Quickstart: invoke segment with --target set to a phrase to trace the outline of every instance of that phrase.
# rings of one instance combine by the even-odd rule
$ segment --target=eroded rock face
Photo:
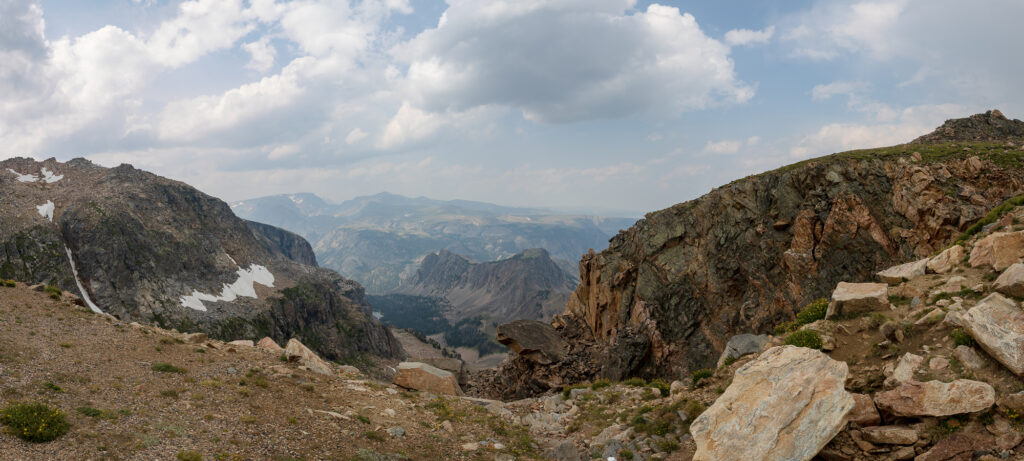
[[[988,354],[1017,375],[1024,375],[1024,313],[1015,302],[997,293],[993,293],[981,301],[977,305],[961,316],[961,321],[965,329]]]
[[[463,395],[456,378],[452,373],[420,362],[403,362],[398,365],[396,373],[393,379],[393,384],[409,389],[413,389],[443,395]]]
[[[883,283],[857,283],[839,282],[832,294],[831,300],[826,317],[830,318],[837,315],[847,315],[878,310],[889,306],[887,285]]]
[[[897,285],[905,281],[911,280],[917,277],[925,274],[930,258],[923,259],[891,267],[877,273],[878,277],[883,281],[892,285]]]
[[[995,281],[992,286],[994,290],[1005,295],[1016,297],[1024,297],[1024,264],[1020,263],[1014,263],[1005,270]]]
[[[546,365],[563,360],[566,353],[566,346],[556,330],[549,324],[534,320],[527,320],[523,319],[500,325],[497,329],[497,340],[508,347],[521,356],[542,365]]]
[[[298,363],[317,373],[331,375],[335,373],[334,367],[330,364],[322,359],[318,355],[296,339],[292,338],[288,342],[285,348],[284,354],[289,361]]]
[[[847,415],[855,406],[854,398],[843,388],[848,371],[845,363],[833,360],[818,351],[792,346],[780,346],[768,350],[755,360],[737,370],[732,383],[722,396],[689,426],[698,448],[693,460],[743,460],[766,459],[810,460],[842,429]]]
[[[948,383],[937,381],[919,382],[911,381],[892,390],[879,393],[875,397],[875,403],[880,410],[898,417],[947,416],[983,411],[991,407],[996,399],[994,389],[987,383],[976,381],[961,379]]]

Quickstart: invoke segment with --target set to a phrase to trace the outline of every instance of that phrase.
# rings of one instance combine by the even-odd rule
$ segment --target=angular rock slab
[[[846,363],[833,360],[817,350],[792,346],[779,346],[768,350],[755,360],[738,369],[729,388],[715,402],[691,424],[690,431],[697,446],[694,461],[760,460],[765,459],[811,460],[845,425],[847,415],[855,406],[854,397],[843,388],[849,371]]]
[[[1017,306],[1015,302],[997,293],[993,293],[981,301],[977,305],[961,316],[961,321],[965,329],[987,353],[1017,375],[1024,375],[1024,312]]]
[[[538,320],[517,320],[498,326],[496,333],[496,340],[511,349],[518,354],[539,364],[546,365],[561,361],[566,354],[566,346],[564,341],[552,325],[539,321]]]
[[[964,248],[960,245],[954,245],[929,260],[927,264],[927,270],[936,273],[942,274],[950,271],[960,263],[965,253]]]
[[[1017,232],[999,232],[993,233],[977,241],[972,249],[969,259],[970,267],[989,266],[996,270],[1002,270],[1019,261],[1024,254],[1024,231]]]
[[[397,372],[392,380],[393,384],[405,388],[445,395],[463,395],[456,378],[452,373],[421,362],[401,362],[397,368]]]
[[[284,353],[289,362],[297,362],[312,371],[321,374],[330,375],[334,374],[334,369],[330,364],[319,357],[316,353],[309,349],[297,339],[293,338],[288,341]]]
[[[738,358],[742,356],[759,352],[772,338],[770,335],[739,334],[732,337],[726,345],[718,361],[717,367],[724,365],[725,361],[730,358]]]
[[[949,383],[935,381],[906,383],[892,390],[876,394],[875,401],[878,408],[897,417],[921,417],[926,416],[939,417],[978,412],[989,409],[995,403],[995,392],[991,385],[983,382],[960,379]]]
[[[1009,296],[1020,297],[1024,297],[1024,264],[1020,263],[1015,263],[1007,268],[995,281],[992,286],[995,291]]]
[[[884,283],[857,283],[839,282],[833,293],[826,317],[830,318],[836,315],[875,311],[881,309],[888,308],[888,286]]]
[[[926,269],[930,259],[923,259],[891,267],[876,274],[882,281],[892,285],[897,285],[905,281],[911,280],[917,277],[925,275]]]
[[[881,424],[881,418],[875,406],[873,399],[869,395],[854,393],[852,395],[855,401],[855,405],[853,409],[847,416],[848,421],[859,425],[863,427],[876,426]]]
[[[255,346],[266,351],[277,354],[284,353],[284,349],[279,346],[272,338],[268,337],[263,337]]]

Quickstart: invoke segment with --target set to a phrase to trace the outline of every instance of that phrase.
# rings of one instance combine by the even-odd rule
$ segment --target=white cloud
[[[704,152],[716,154],[730,154],[738,152],[743,145],[743,141],[731,140],[713,142],[709,141],[704,149]]]
[[[393,50],[394,56],[408,65],[403,85],[411,103],[422,110],[437,113],[494,105],[519,109],[527,119],[544,122],[564,122],[622,117],[642,112],[674,113],[728,103],[743,103],[752,97],[753,89],[737,79],[727,46],[705,35],[693,17],[672,7],[652,5],[643,12],[626,14],[633,1],[584,2],[579,0],[519,1],[451,2],[437,28],[429,29]]]
[[[812,99],[815,101],[821,101],[829,99],[833,96],[840,95],[848,95],[868,89],[870,85],[866,82],[838,81],[825,84],[819,84],[814,86],[812,90]]]
[[[775,26],[769,26],[761,30],[737,29],[728,31],[725,35],[725,42],[731,46],[744,46],[756,44],[764,44],[769,42],[774,35],[775,30]]]
[[[748,146],[753,146],[759,144],[761,141],[761,137],[756,135],[748,138],[746,142]]]
[[[272,160],[277,160],[292,156],[298,154],[301,150],[300,146],[294,145],[282,145],[274,148],[271,151],[268,155],[268,158]]]
[[[362,140],[369,135],[359,127],[353,129],[347,134],[345,138],[345,142],[350,145],[354,144]]]
[[[795,159],[823,155],[855,149],[881,147],[905,143],[931,131],[945,120],[950,118],[961,117],[965,114],[970,113],[969,108],[957,105],[944,104],[942,105],[925,105],[909,107],[899,112],[898,118],[891,123],[865,124],[845,124],[835,123],[824,125],[816,132],[806,136],[790,149],[790,156]]]
[[[262,36],[259,40],[252,42],[243,44],[242,48],[250,54],[251,58],[246,67],[259,72],[265,72],[269,70],[273,67],[275,61],[276,49],[271,45],[269,36]]]
[[[250,31],[253,26],[244,13],[242,0],[195,0],[181,3],[178,8],[179,14],[174,18],[161,24],[147,41],[149,52],[155,61],[170,67],[177,67],[191,62],[213,51],[228,48]]]
[[[816,2],[810,10],[799,15],[793,24],[782,35],[783,40],[794,43],[794,54],[814,59],[832,59],[845,52],[863,52],[878,57],[888,57],[897,52],[898,42],[892,39],[894,29],[911,0],[867,0],[854,2],[825,0]]]

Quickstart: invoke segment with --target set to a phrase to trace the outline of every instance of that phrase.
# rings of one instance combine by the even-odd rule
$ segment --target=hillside
[[[589,249],[605,248],[610,237],[619,230],[632,225],[635,219],[566,215],[544,210],[504,207],[491,204],[461,200],[443,201],[382,193],[332,204],[312,194],[279,195],[235,202],[230,205],[238,216],[288,229],[305,237],[311,242],[321,265],[363,284],[370,293],[379,294],[394,290],[415,273],[423,257],[445,249],[478,261],[491,261],[508,258],[529,248],[545,248],[559,265],[574,273],[574,262]]]
[[[793,319],[796,311],[810,300],[827,295],[839,281],[869,281],[877,269],[943,249],[994,206],[1024,191],[1023,148],[1017,135],[1022,123],[991,112],[944,124],[942,139],[927,136],[913,144],[849,152],[813,159],[727,184],[700,198],[652,213],[612,239],[608,249],[585,255],[580,264],[581,280],[565,309],[553,322],[571,349],[564,361],[540,367],[521,357],[507,362],[490,380],[500,395],[520,395],[548,387],[598,377],[618,379],[636,375],[676,378],[712,364],[733,334],[770,332],[774,325]],[[975,140],[978,126],[999,136]]]
[[[310,262],[309,244],[295,235],[269,226],[258,226],[258,233],[231,212],[227,204],[184,184],[124,165],[107,169],[80,158],[63,163],[17,158],[0,162],[0,277],[30,283],[48,283],[80,295],[92,310],[113,315],[124,321],[154,324],[183,331],[200,331],[224,339],[257,339],[269,335],[280,342],[296,335],[328,358],[342,360],[367,360],[373,357],[399,358],[403,351],[385,327],[373,318],[361,286],[330,271],[294,261]]]

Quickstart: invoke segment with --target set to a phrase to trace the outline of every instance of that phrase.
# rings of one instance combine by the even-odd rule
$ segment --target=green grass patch
[[[611,386],[611,381],[606,379],[602,379],[594,382],[590,385],[590,388],[595,391]]]
[[[155,363],[151,366],[153,371],[169,373],[176,373],[180,374],[187,373],[185,369],[177,367],[168,363]]]
[[[710,369],[701,369],[693,372],[691,376],[692,386],[696,386],[701,379],[712,377],[714,374],[714,370]]]
[[[1018,206],[1024,204],[1024,195],[1019,195],[1005,201],[991,210],[982,218],[966,229],[966,231],[957,238],[954,244],[962,244],[982,230],[986,226],[995,222],[1005,214]]]
[[[955,347],[963,345],[964,346],[973,347],[976,345],[976,341],[974,339],[971,335],[961,328],[956,328],[950,333],[950,337]]]

